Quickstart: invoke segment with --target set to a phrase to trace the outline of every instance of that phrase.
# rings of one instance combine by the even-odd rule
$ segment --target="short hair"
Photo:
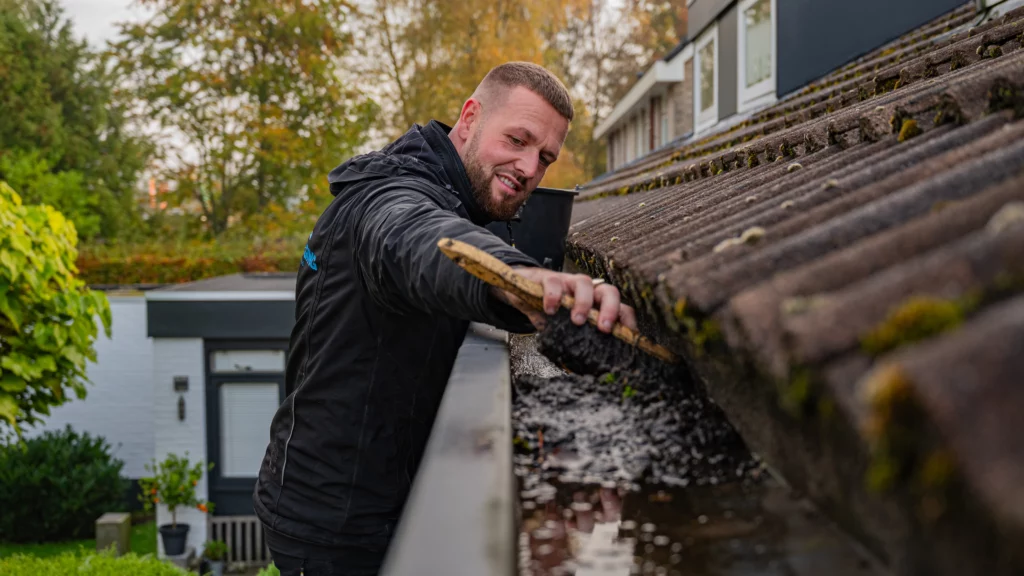
[[[491,95],[506,95],[507,91],[519,86],[525,87],[545,99],[560,114],[571,122],[574,115],[572,100],[564,84],[553,74],[545,68],[533,63],[516,61],[499,65],[489,71],[477,88],[477,92],[484,91]],[[508,89],[504,91],[493,90],[498,86]]]

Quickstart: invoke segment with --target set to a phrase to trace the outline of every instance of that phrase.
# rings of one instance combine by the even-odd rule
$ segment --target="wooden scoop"
[[[462,268],[488,284],[512,293],[538,311],[543,312],[543,288],[541,284],[523,277],[510,267],[496,258],[481,250],[458,240],[444,238],[437,243],[440,250]],[[616,321],[611,333],[621,340],[657,358],[669,363],[676,363],[676,357],[672,352],[662,346],[658,345],[626,326]],[[576,300],[571,296],[563,294],[560,305],[568,309],[572,309]],[[588,314],[588,322],[594,326],[598,325],[598,310],[592,308]]]

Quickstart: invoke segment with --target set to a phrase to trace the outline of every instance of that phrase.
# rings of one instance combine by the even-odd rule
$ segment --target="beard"
[[[467,145],[464,166],[472,189],[471,192],[477,204],[491,219],[499,221],[511,220],[515,215],[523,202],[505,201],[499,201],[492,198],[491,185],[495,175],[481,164],[478,157],[479,139],[474,137]],[[520,186],[525,184],[520,181]]]

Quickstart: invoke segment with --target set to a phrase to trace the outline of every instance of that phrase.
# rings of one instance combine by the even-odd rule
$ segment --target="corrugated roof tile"
[[[567,249],[579,268],[614,282],[639,309],[642,322],[685,357],[752,446],[899,573],[990,574],[1024,571],[1024,559],[1009,542],[1024,532],[1024,435],[1017,433],[1016,415],[1024,410],[1024,139],[1024,8],[980,25],[970,3],[847,65],[731,128],[657,153],[580,190]],[[923,492],[914,483],[932,476],[951,479]]]

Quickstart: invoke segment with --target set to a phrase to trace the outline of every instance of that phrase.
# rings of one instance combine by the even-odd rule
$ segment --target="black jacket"
[[[272,531],[298,541],[324,547],[386,544],[401,511],[420,461],[455,359],[471,321],[484,322],[516,333],[533,330],[525,316],[491,297],[487,286],[451,262],[435,245],[444,236],[475,245],[511,265],[538,266],[535,261],[512,248],[482,227],[488,220],[474,201],[462,163],[442,124],[433,121],[424,127],[417,126],[380,151],[354,157],[328,175],[334,200],[317,221],[304,254],[297,281],[296,318],[287,361],[286,386],[291,392],[272,420],[268,446],[253,496],[257,515]]]

